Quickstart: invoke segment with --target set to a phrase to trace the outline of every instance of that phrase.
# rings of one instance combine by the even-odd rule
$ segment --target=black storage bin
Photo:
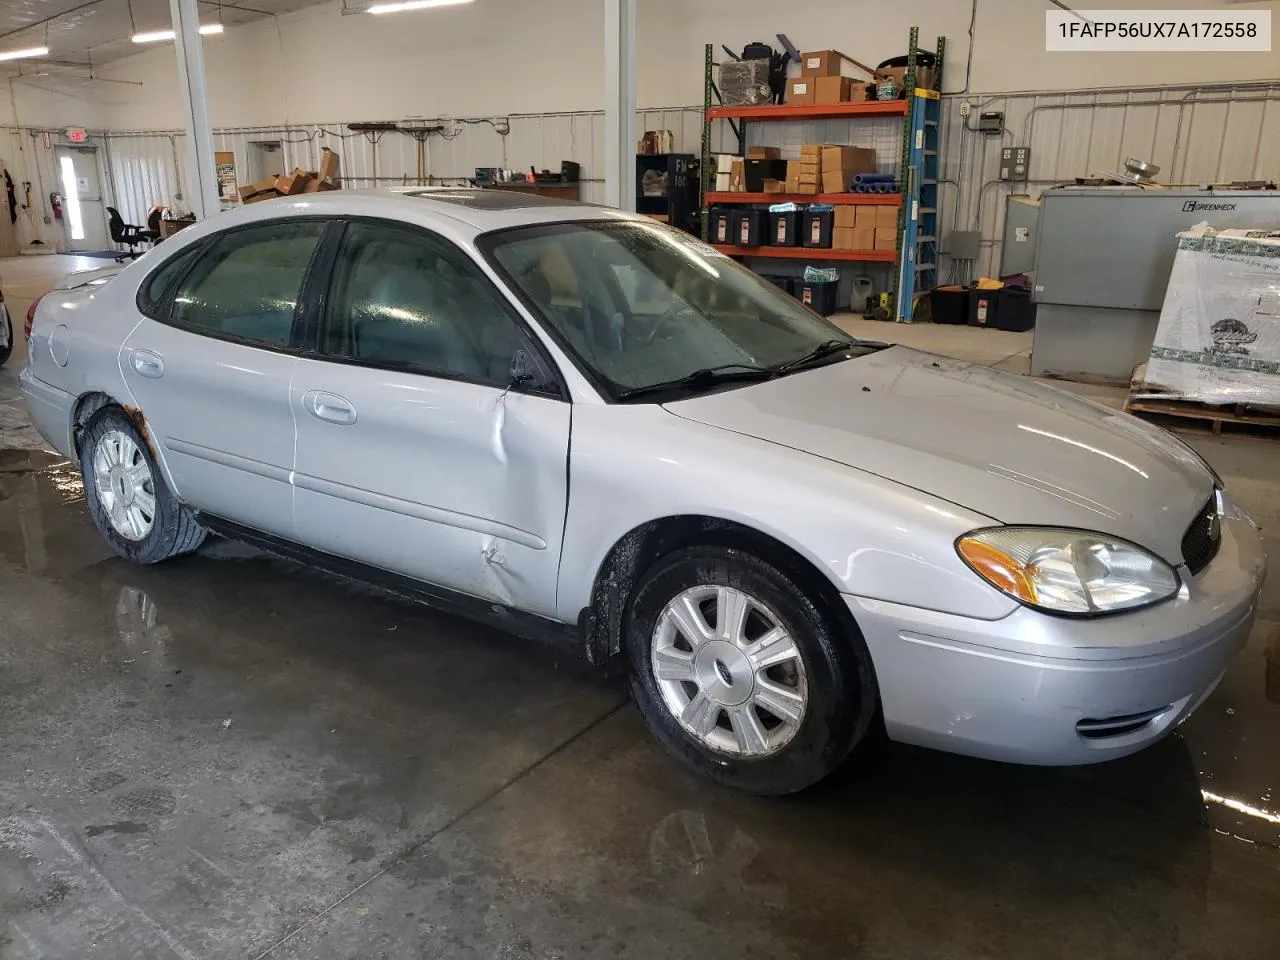
[[[834,280],[811,281],[797,280],[794,296],[804,304],[823,316],[828,316],[835,312],[838,281]]]
[[[768,244],[775,246],[799,246],[801,237],[801,215],[799,211],[769,213],[769,223]]]
[[[832,244],[832,236],[834,216],[834,211],[806,211],[803,216],[803,222],[802,245],[811,248],[830,248]]]
[[[935,288],[930,295],[931,316],[934,323],[943,324],[963,325],[969,323],[969,290],[957,284]]]
[[[982,290],[974,288],[968,291],[968,325],[988,327],[997,327],[997,319],[1001,290]]]
[[[795,277],[781,275],[761,274],[761,278],[776,286],[789,295],[794,295],[794,286],[798,281]]]
[[[709,212],[709,239],[711,243],[728,245],[735,242],[734,228],[735,230],[736,211],[729,207],[712,207]]]
[[[998,307],[993,325],[1000,330],[1021,332],[1030,330],[1035,326],[1036,312],[1036,303],[1032,300],[1029,290],[1017,287],[1006,287],[998,292]]]
[[[764,193],[764,186],[763,181],[767,179],[786,180],[787,161],[776,159],[746,159],[744,166],[744,185],[747,193]]]
[[[739,211],[736,216],[732,243],[739,246],[760,246],[765,242],[768,226],[768,212],[764,210],[747,209]]]

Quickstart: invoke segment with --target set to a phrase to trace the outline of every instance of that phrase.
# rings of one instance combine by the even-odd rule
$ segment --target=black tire
[[[116,406],[105,406],[93,416],[80,436],[79,455],[87,505],[94,524],[112,549],[122,557],[138,564],[151,564],[193,552],[201,545],[208,533],[171,491],[151,452],[149,445],[123,410]],[[93,466],[95,452],[103,437],[114,430],[124,433],[133,440],[150,469],[156,512],[149,531],[142,539],[133,540],[121,535],[113,526],[99,496]]]
[[[870,654],[852,622],[830,610],[826,602],[801,586],[801,578],[738,548],[699,545],[660,558],[642,577],[628,609],[624,625],[632,695],[651,733],[670,753],[701,774],[728,786],[758,795],[783,795],[809,788],[833,771],[871,729],[878,707],[878,693]],[[792,739],[773,753],[756,758],[714,749],[684,729],[667,706],[654,675],[650,657],[659,617],[670,602],[684,591],[702,585],[732,587],[765,605],[795,642],[806,676],[807,704]]]
[[[8,336],[0,336],[0,367],[6,362],[12,354],[14,339],[14,333],[11,318],[4,303],[0,300],[0,322],[5,328]]]

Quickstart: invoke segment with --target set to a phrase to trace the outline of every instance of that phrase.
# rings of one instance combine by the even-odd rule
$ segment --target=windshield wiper
[[[701,390],[727,383],[760,381],[772,379],[777,375],[775,369],[736,362],[696,370],[685,376],[668,381],[624,390],[615,397],[620,402],[638,399],[654,395],[685,390]]]
[[[830,339],[820,343],[804,355],[794,360],[777,365],[773,369],[776,373],[783,374],[807,367],[811,364],[835,354],[845,352],[859,346],[859,342],[851,339],[844,340]]]

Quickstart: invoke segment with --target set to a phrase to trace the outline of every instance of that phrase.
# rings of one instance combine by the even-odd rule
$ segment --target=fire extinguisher
[[[59,193],[54,192],[49,195],[49,201],[54,218],[59,221],[63,220],[62,203],[62,199]]]

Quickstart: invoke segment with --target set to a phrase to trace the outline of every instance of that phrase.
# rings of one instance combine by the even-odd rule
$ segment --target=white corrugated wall
[[[983,239],[982,256],[974,268],[983,274],[998,271],[1005,201],[1010,192],[1034,194],[1054,183],[1122,168],[1125,157],[1134,156],[1162,165],[1162,183],[1191,183],[1280,178],[1280,84],[1259,83],[1230,86],[1008,94],[970,97],[974,109],[965,123],[955,96],[943,100],[942,230],[944,239],[952,229],[979,230]],[[446,131],[425,138],[421,168],[437,182],[462,182],[480,166],[557,169],[562,159],[582,164],[582,199],[601,203],[604,124],[603,112],[575,112],[442,121]],[[215,149],[233,151],[242,183],[251,141],[281,141],[285,168],[315,168],[322,146],[341,154],[343,180],[352,187],[373,185],[375,156],[378,186],[420,183],[418,141],[395,131],[371,138],[348,131],[344,122],[215,130]],[[108,194],[128,222],[141,222],[152,204],[171,202],[185,176],[185,138],[177,131],[128,131],[94,135],[106,148]],[[805,142],[844,142],[876,148],[882,171],[897,169],[901,123],[890,118],[748,125],[747,143],[779,144],[789,154]],[[34,184],[39,171],[45,194],[57,189],[52,152],[40,149],[40,135],[12,128],[0,130],[0,144]],[[637,130],[670,129],[678,152],[699,153],[701,142],[700,109],[694,106],[637,111]],[[1030,145],[1032,152],[1031,177],[1026,183],[1006,184],[997,179],[1001,146]],[[1003,111],[1006,131],[1001,137],[976,133],[978,113]],[[713,125],[713,150],[735,151],[738,144],[727,122]]]

